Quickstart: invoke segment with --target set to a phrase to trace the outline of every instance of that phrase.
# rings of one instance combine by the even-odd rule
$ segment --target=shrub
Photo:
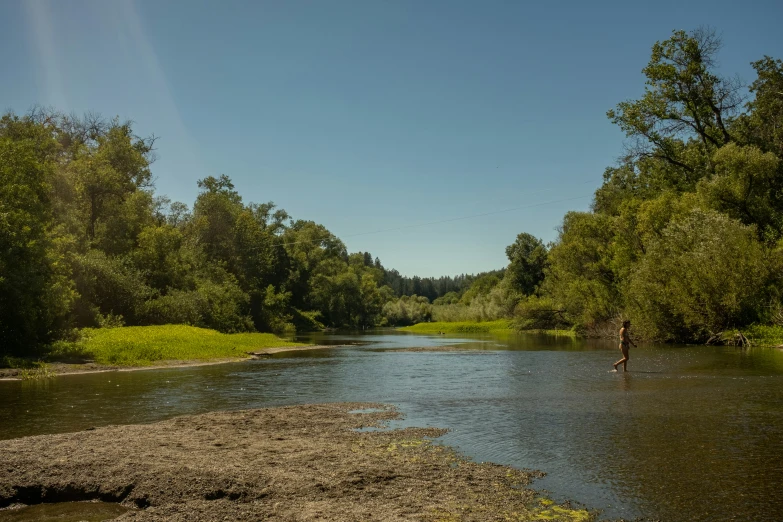
[[[518,330],[554,330],[567,328],[570,326],[565,317],[565,310],[559,309],[553,299],[546,297],[529,296],[518,303],[515,309],[514,314],[513,327]]]
[[[755,227],[746,226],[722,214],[712,211],[693,210],[681,219],[673,221],[664,231],[660,239],[652,243],[631,279],[629,294],[632,315],[639,318],[636,325],[645,336],[662,340],[679,340],[702,339],[736,325],[751,323],[758,315],[759,304],[767,301],[764,297],[769,276],[765,248],[756,239]]]

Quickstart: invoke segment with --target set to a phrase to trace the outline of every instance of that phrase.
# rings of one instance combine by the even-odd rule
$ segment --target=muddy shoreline
[[[436,440],[445,430],[434,428],[410,428],[398,430],[356,431],[368,427],[380,427],[401,415],[389,405],[358,403],[336,403],[190,415],[145,425],[110,426],[73,433],[20,438],[0,442],[4,473],[0,475],[0,504],[2,508],[46,502],[97,500],[117,502],[133,508],[115,520],[259,520],[412,521],[566,520],[584,522],[592,518],[586,511],[555,505],[527,486],[541,473],[492,464],[471,462]]]
[[[288,346],[267,348],[253,352],[248,352],[248,357],[241,357],[186,361],[178,360],[161,361],[153,365],[145,366],[125,366],[103,365],[92,362],[78,363],[50,362],[46,364],[46,369],[50,375],[61,376],[93,373],[138,371],[203,366],[248,361],[283,352],[317,350],[343,347],[345,345],[310,345],[308,346]],[[0,368],[0,380],[21,380],[24,370],[20,368]]]

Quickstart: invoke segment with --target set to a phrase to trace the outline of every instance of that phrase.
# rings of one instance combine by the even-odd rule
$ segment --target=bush
[[[139,317],[146,324],[158,325],[173,324],[181,324],[214,329],[225,333],[248,332],[254,331],[253,323],[247,312],[248,296],[234,283],[230,280],[220,283],[202,280],[197,282],[197,290],[190,291],[172,290],[168,294],[141,304]]]
[[[545,297],[529,296],[518,303],[514,312],[514,319],[512,323],[513,327],[518,330],[550,330],[565,329],[571,326],[565,317],[565,310],[559,309],[552,298]]]
[[[546,278],[542,284],[542,293],[553,298],[559,309],[564,309],[567,320],[574,324],[589,326],[616,315],[622,294],[618,290],[617,283],[612,266],[611,248],[614,237],[614,219],[608,216],[581,212],[570,212],[565,215],[557,242],[549,251]]]
[[[702,340],[725,329],[753,322],[759,316],[759,303],[764,303],[769,274],[765,249],[757,240],[755,227],[746,226],[722,214],[712,211],[693,210],[681,219],[673,221],[664,231],[660,239],[652,243],[631,279],[629,294],[630,311],[640,332],[647,337],[662,340]]]
[[[91,250],[83,255],[75,256],[74,274],[76,283],[76,289],[80,295],[75,306],[78,326],[98,326],[102,316],[121,316],[127,324],[138,324],[146,301],[153,298],[156,292],[145,284],[143,274],[119,257],[111,257],[98,250]]]
[[[510,318],[519,298],[517,292],[511,290],[507,281],[504,280],[494,285],[484,293],[474,293],[470,299],[469,304],[464,302],[456,304],[436,305],[432,307],[432,319],[436,321],[465,321],[484,322]]]
[[[319,311],[301,311],[297,309],[293,309],[292,323],[296,331],[303,332],[310,332],[324,330],[324,325],[319,321],[321,314]]]
[[[145,302],[142,315],[146,324],[158,325],[171,324],[201,325],[203,321],[203,310],[206,306],[205,302],[197,291],[190,291],[172,290],[167,295]]]
[[[407,326],[422,322],[427,322],[431,320],[433,307],[429,302],[428,297],[413,295],[411,296],[402,296],[396,301],[387,302],[383,307],[382,314],[389,325],[400,326]]]

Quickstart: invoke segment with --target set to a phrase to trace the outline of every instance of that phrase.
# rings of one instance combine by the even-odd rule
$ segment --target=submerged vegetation
[[[122,343],[123,327],[180,324],[228,333],[277,332],[335,327],[406,326],[432,321],[480,324],[502,320],[519,330],[564,330],[589,335],[615,335],[621,319],[630,318],[639,337],[665,341],[707,341],[737,330],[749,339],[771,342],[783,325],[783,97],[783,61],[766,56],[752,64],[757,74],[748,91],[735,78],[719,76],[715,64],[721,43],[713,31],[674,32],[669,39],[655,43],[644,74],[648,81],[642,98],[620,102],[607,116],[627,134],[626,155],[606,171],[589,212],[567,212],[556,240],[549,245],[524,232],[505,250],[510,263],[504,269],[475,276],[433,278],[403,277],[367,252],[348,253],[344,244],[319,223],[294,219],[272,203],[246,203],[227,175],[198,180],[199,194],[191,207],[154,193],[152,170],[156,138],[136,136],[130,123],[87,115],[83,119],[37,108],[22,117],[8,112],[0,120],[0,353],[31,357],[48,345],[60,351],[74,332],[84,328],[84,340],[70,343],[112,363],[195,357],[175,342],[146,343],[144,335]],[[127,356],[109,347],[126,346]],[[213,353],[229,354],[228,344]]]

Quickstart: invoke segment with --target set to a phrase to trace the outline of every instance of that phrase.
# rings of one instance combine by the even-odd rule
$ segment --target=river
[[[313,343],[353,345],[315,351],[282,353],[259,361],[176,369],[64,376],[49,380],[0,382],[0,438],[72,431],[109,424],[150,422],[178,415],[218,410],[339,401],[369,401],[396,404],[406,416],[398,425],[437,426],[452,430],[441,439],[473,459],[542,470],[548,475],[533,484],[558,500],[569,499],[602,511],[601,519],[654,517],[669,521],[714,520],[783,520],[783,351],[772,348],[739,349],[727,347],[644,345],[632,350],[628,373],[610,373],[611,365],[621,355],[613,343],[525,335],[499,336],[425,336],[388,330],[359,334],[319,334],[298,338]],[[407,347],[435,347],[444,345],[464,347],[465,351],[398,351]]]

